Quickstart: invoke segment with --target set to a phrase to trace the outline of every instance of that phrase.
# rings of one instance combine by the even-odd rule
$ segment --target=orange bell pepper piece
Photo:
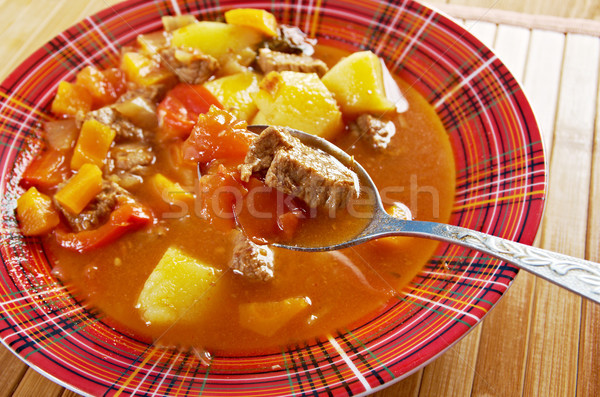
[[[86,206],[102,189],[102,172],[98,166],[91,164],[84,164],[80,169],[54,196],[54,197],[61,205],[74,214],[79,214]]]

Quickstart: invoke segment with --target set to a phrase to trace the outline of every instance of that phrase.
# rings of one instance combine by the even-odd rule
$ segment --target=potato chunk
[[[274,15],[264,10],[245,8],[228,10],[224,15],[227,23],[234,25],[237,25],[251,27],[270,37],[277,36],[277,29],[278,25]]]
[[[338,62],[322,78],[322,82],[334,95],[341,107],[343,112],[348,115],[356,115],[362,113],[382,113],[388,111],[395,111],[395,104],[386,96],[382,71],[382,66],[378,57],[370,51],[363,51],[354,53]]]
[[[211,302],[214,291],[213,285],[217,280],[221,271],[205,264],[176,247],[170,246],[146,281],[138,299],[136,307],[140,310],[143,319],[147,322],[157,325],[168,326],[178,321],[186,321],[201,315]]]
[[[257,113],[257,108],[251,96],[251,94],[259,90],[258,84],[261,76],[252,72],[245,72],[219,78],[203,84],[219,101],[229,111],[239,119],[248,121]]]
[[[253,124],[263,124],[289,127],[329,139],[333,138],[342,131],[344,127],[341,113],[336,102],[331,93],[323,84],[316,74],[287,71],[271,72],[264,77],[259,86],[260,90],[253,95],[259,111],[253,120]]]
[[[196,22],[178,29],[173,32],[171,46],[178,48],[190,48],[199,50],[206,55],[210,55],[222,62],[229,53],[238,53],[249,47],[254,49],[262,41],[264,36],[257,30],[249,27],[209,21]]]
[[[53,206],[51,198],[39,192],[35,187],[31,187],[27,192],[17,199],[16,213],[23,235],[27,236],[42,235],[47,233],[59,224],[60,221],[58,212]]]
[[[286,299],[279,301],[246,303],[239,306],[239,322],[241,326],[264,336],[268,337],[273,335],[280,329],[311,304],[309,298],[305,297],[295,297]]]

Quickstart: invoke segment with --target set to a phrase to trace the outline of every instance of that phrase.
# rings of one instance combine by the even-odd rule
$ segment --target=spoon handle
[[[490,255],[512,264],[600,304],[600,264],[523,244],[487,234],[452,225],[439,224],[431,222],[401,220],[390,217],[379,224],[378,230],[371,233],[379,236],[388,235],[399,235],[424,237],[451,243],[476,250]]]

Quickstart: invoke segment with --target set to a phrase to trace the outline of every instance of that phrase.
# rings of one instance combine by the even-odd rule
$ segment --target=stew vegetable
[[[454,162],[448,139],[437,114],[415,90],[399,78],[394,79],[410,108],[398,110],[384,89],[385,64],[371,51],[348,53],[307,37],[300,29],[278,23],[272,14],[255,8],[226,11],[225,22],[199,21],[189,15],[163,17],[164,30],[138,36],[136,42],[122,51],[120,64],[107,68],[84,66],[73,81],[61,81],[50,109],[56,119],[44,123],[43,144],[21,177],[23,193],[17,201],[16,213],[23,235],[40,237],[54,265],[53,272],[71,290],[104,313],[104,320],[143,339],[166,345],[192,346],[227,354],[262,351],[325,336],[347,328],[401,293],[402,289],[432,256],[437,243],[402,237],[388,238],[335,252],[302,253],[276,249],[268,243],[298,239],[323,240],[334,234],[352,233],[366,223],[353,171],[300,144],[286,132],[286,126],[324,137],[350,153],[372,175],[391,214],[404,217],[406,205],[418,219],[448,221],[454,196]],[[249,124],[272,125],[259,136],[246,129]]]

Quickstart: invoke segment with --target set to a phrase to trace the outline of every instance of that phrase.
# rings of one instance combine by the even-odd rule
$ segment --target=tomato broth
[[[401,237],[384,238],[339,251],[308,253],[272,248],[274,259],[273,278],[268,281],[249,280],[230,268],[233,246],[232,235],[237,219],[230,213],[222,219],[207,219],[206,203],[199,200],[198,176],[222,174],[222,179],[232,176],[243,156],[197,165],[179,161],[181,154],[180,124],[176,124],[168,139],[153,140],[151,145],[156,157],[147,167],[145,175],[128,191],[155,216],[152,224],[130,230],[98,248],[79,252],[67,249],[56,236],[58,231],[44,234],[44,246],[54,266],[54,272],[78,297],[99,310],[103,319],[142,339],[169,346],[196,347],[223,354],[239,354],[269,350],[328,336],[348,329],[391,299],[402,295],[402,291],[432,256],[437,246],[436,242],[424,239]],[[352,156],[369,172],[380,192],[387,208],[399,203],[405,204],[417,220],[448,222],[453,205],[455,184],[455,171],[453,155],[447,134],[434,110],[414,88],[400,79],[396,80],[409,105],[409,109],[402,113],[388,112],[382,116],[394,123],[396,132],[384,150],[375,149],[350,131],[351,117],[344,116],[344,131],[331,138],[333,142]],[[203,306],[202,315],[167,324],[156,324],[140,315],[139,297],[149,277],[170,247],[175,247],[196,260],[218,272],[208,294],[201,295],[194,304]],[[254,332],[241,321],[240,307],[257,302],[279,302],[290,298],[300,298],[305,307],[282,323],[272,332]],[[325,216],[317,216],[305,221],[310,238],[324,241],[345,233],[359,221],[347,216],[332,220]],[[155,195],[155,181],[150,177],[159,173],[187,190],[176,201]],[[348,54],[335,48],[317,45],[314,57],[322,60],[331,67]],[[254,315],[269,317],[272,313],[258,311]],[[244,190],[250,186],[233,179],[231,183],[238,183]],[[44,190],[51,196],[57,187]],[[305,211],[301,203],[294,205]]]

